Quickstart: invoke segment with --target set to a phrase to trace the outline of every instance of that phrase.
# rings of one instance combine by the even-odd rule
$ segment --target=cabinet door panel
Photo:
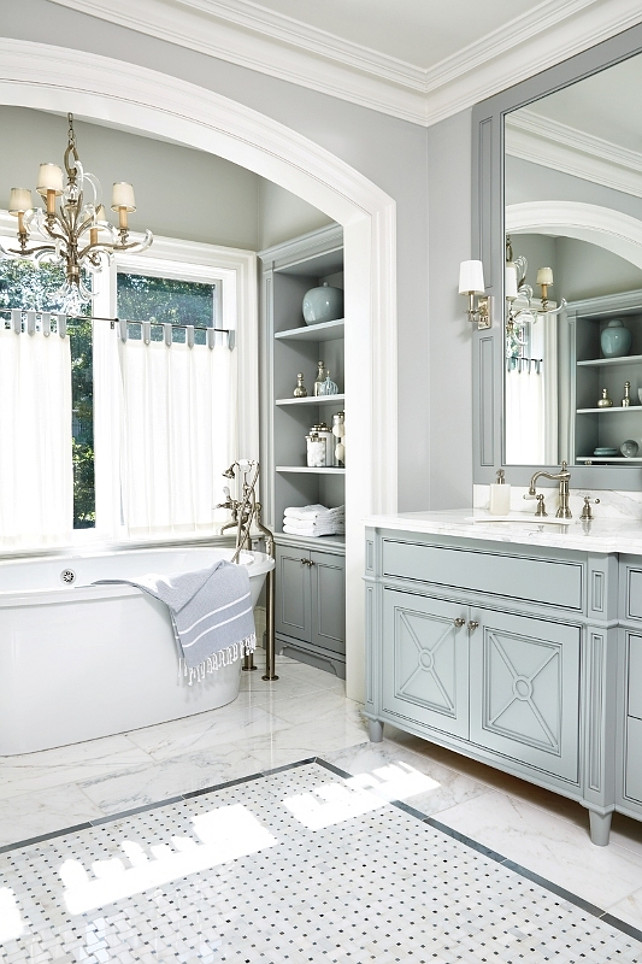
[[[642,803],[642,721],[629,716],[626,725],[625,772],[625,797]]]
[[[311,573],[313,584],[311,642],[319,646],[341,654],[345,653],[345,589],[344,576],[345,570],[343,558],[326,553],[312,552],[310,556],[312,562]]]
[[[629,715],[637,718],[642,719],[642,637],[636,634],[630,634],[628,638],[629,642],[629,661],[628,684],[628,711]]]
[[[310,643],[311,633],[310,602],[311,595],[310,584],[310,567],[303,560],[307,561],[308,553],[297,548],[277,547],[276,560],[276,601],[275,628],[277,633],[289,635]]]
[[[471,636],[470,658],[471,662],[471,740],[483,746],[575,782],[578,778],[580,648],[580,628],[546,621],[483,610],[473,617],[481,624]]]
[[[412,594],[385,589],[383,606],[383,706],[385,710],[458,736],[468,736],[468,646],[466,625],[456,626],[456,620],[463,621],[467,611],[461,605]]]

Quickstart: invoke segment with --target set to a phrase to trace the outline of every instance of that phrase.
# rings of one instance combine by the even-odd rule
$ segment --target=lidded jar
[[[620,357],[627,355],[630,349],[632,337],[629,329],[624,326],[623,322],[619,319],[611,319],[601,333],[600,339],[601,350],[605,358]]]

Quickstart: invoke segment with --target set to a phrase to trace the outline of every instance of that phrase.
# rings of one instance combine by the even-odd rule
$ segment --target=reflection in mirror
[[[509,465],[555,465],[566,459],[569,464],[636,464],[619,450],[623,441],[634,440],[642,452],[642,409],[637,389],[642,389],[642,358],[606,359],[600,345],[600,331],[621,314],[629,326],[642,328],[642,310],[633,308],[640,300],[630,293],[642,290],[642,152],[638,100],[642,82],[642,54],[601,71],[505,115],[505,221],[507,252],[505,335],[505,463]],[[612,412],[597,404],[604,387],[614,393]],[[630,382],[630,405],[622,406],[625,382]],[[594,454],[606,448],[618,455],[607,457]]]

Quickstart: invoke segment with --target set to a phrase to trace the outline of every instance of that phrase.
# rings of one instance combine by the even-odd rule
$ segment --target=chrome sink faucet
[[[531,478],[528,492],[528,496],[533,497],[537,497],[535,485],[536,481],[542,477],[550,480],[559,482],[559,504],[556,514],[556,518],[571,518],[572,514],[569,505],[569,484],[571,475],[568,470],[566,461],[562,461],[560,471],[554,474],[542,470],[535,473]],[[538,504],[538,510],[541,506],[542,500],[540,497]]]

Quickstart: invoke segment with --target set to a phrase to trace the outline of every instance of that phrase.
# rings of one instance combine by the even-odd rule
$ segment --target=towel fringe
[[[189,667],[183,657],[178,658],[178,678],[179,682],[187,681],[187,685],[191,686],[195,683],[203,682],[208,676],[224,666],[229,665],[241,658],[254,653],[256,646],[256,635],[252,634],[241,641],[231,644],[208,657],[195,667]]]

